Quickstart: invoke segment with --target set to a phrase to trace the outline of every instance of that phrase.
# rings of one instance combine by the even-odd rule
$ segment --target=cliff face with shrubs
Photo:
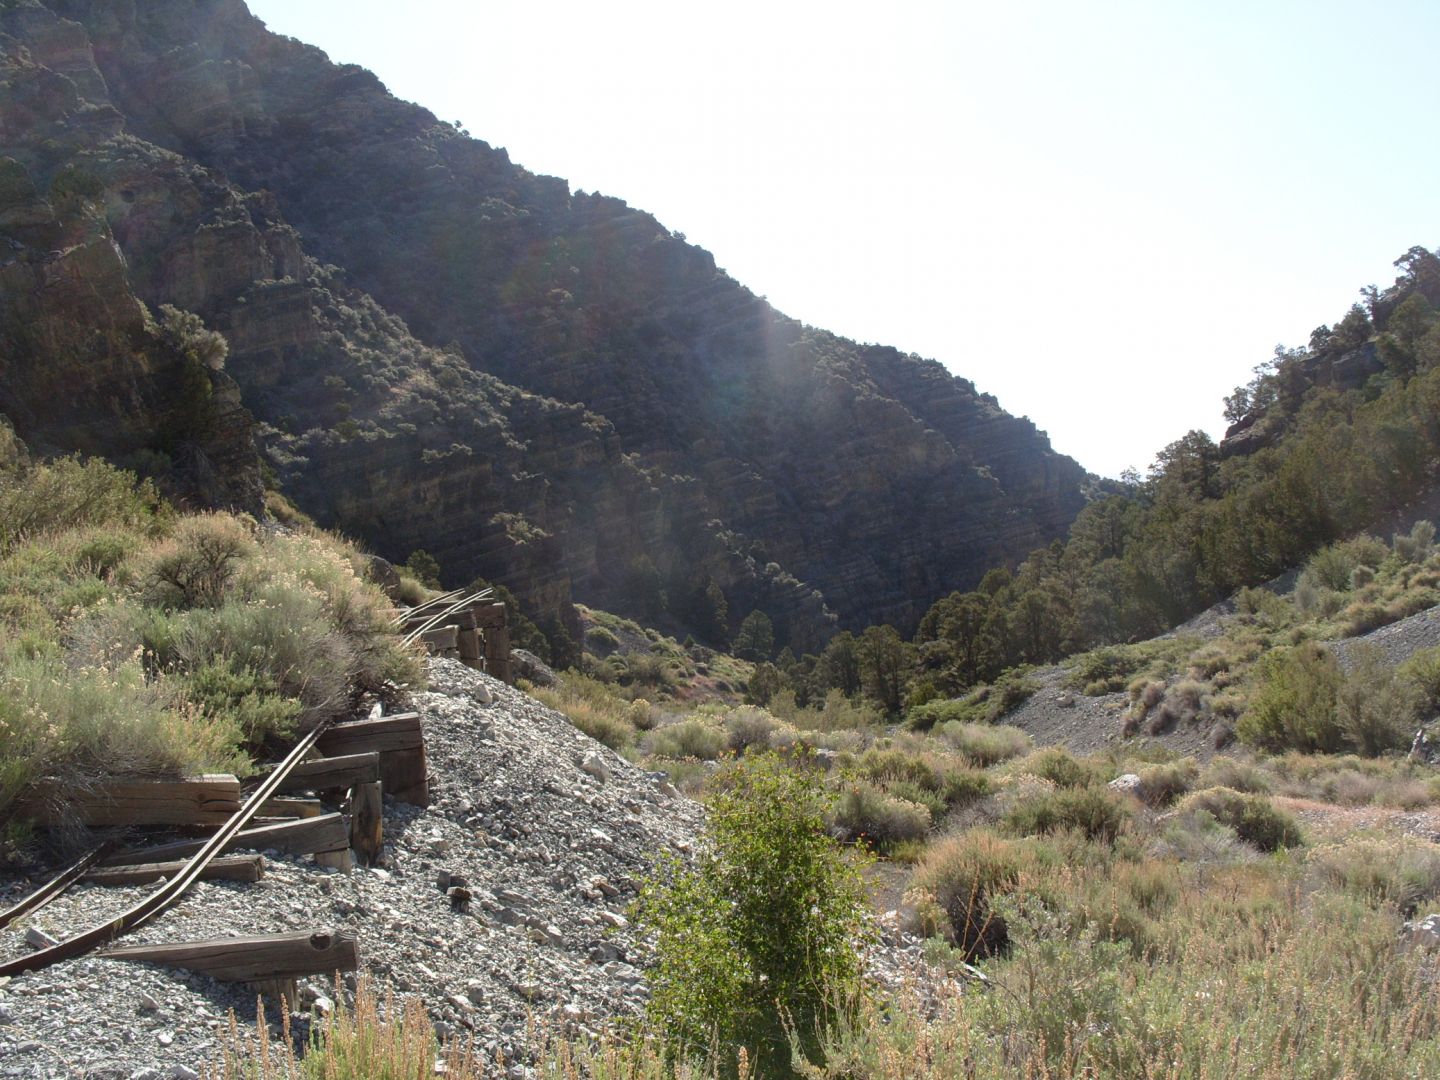
[[[499,151],[390,96],[372,74],[267,31],[238,0],[4,0],[0,8],[0,407],[37,448],[100,451],[171,475],[215,500],[248,507],[259,500],[257,451],[284,491],[323,524],[344,528],[392,559],[425,547],[455,584],[479,575],[508,584],[540,615],[561,618],[571,597],[633,610],[637,581],[681,624],[702,624],[719,589],[735,619],[756,607],[773,615],[780,641],[813,648],[838,624],[913,623],[932,600],[1062,534],[1081,505],[1082,469],[1050,448],[1046,436],[934,362],[845,340],[784,317],[647,214],[524,171]],[[205,364],[155,316],[163,304],[196,314],[229,344],[223,373]]]

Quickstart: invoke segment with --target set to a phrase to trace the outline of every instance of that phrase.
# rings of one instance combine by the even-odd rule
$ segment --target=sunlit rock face
[[[228,375],[213,378],[228,411],[210,453],[240,469],[251,416],[268,468],[300,507],[398,559],[423,546],[457,585],[479,575],[508,584],[542,616],[566,621],[572,598],[633,611],[633,566],[644,555],[659,576],[676,623],[685,624],[687,598],[718,583],[736,620],[755,607],[771,613],[782,641],[813,649],[840,625],[912,624],[933,600],[1063,534],[1081,504],[1082,469],[1051,449],[1045,435],[933,361],[848,341],[784,317],[647,214],[512,165],[506,154],[389,95],[369,71],[332,64],[320,50],[269,33],[238,0],[23,0],[0,13],[6,79],[0,94],[1,153],[15,161],[0,200],[0,235],[12,248],[0,273],[14,345],[3,361],[4,410],[54,445],[106,450],[148,445],[162,388],[179,384],[147,342],[145,304],[193,310],[229,340]],[[65,379],[83,390],[84,405],[70,419],[51,419],[50,381]],[[104,413],[135,429],[122,447],[86,435]]]

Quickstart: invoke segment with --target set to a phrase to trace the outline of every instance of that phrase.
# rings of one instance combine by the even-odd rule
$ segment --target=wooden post
[[[485,664],[487,673],[509,685],[513,682],[511,659],[511,648],[508,627],[500,626],[487,629],[485,633]]]
[[[383,848],[383,820],[382,785],[379,781],[357,784],[350,791],[350,825],[351,847],[362,866],[370,867],[376,865]]]
[[[472,668],[478,669],[482,668],[482,643],[480,631],[473,628],[461,628],[458,637],[459,658],[461,662]]]

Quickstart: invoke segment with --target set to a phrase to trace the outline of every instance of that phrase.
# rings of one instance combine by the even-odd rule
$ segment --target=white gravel
[[[431,663],[431,688],[413,701],[423,717],[432,778],[432,805],[426,810],[387,802],[385,868],[344,874],[320,870],[308,859],[273,855],[259,884],[200,883],[174,910],[124,940],[134,944],[348,925],[359,934],[362,967],[383,987],[422,996],[442,1033],[468,1034],[513,1062],[525,1058],[527,1023],[534,1017],[581,1030],[642,1006],[644,989],[624,911],[658,855],[692,850],[704,819],[700,807],[576,730],[564,717],[515,690],[446,659]],[[229,1010],[253,1017],[254,995],[242,988],[146,965],[82,958],[0,985],[0,1077],[181,1077],[215,1058],[219,1031]],[[145,890],[82,886],[37,913],[31,924],[62,937],[132,903]],[[439,882],[441,872],[463,878],[474,899],[467,914],[455,910]],[[0,955],[23,953],[25,924],[0,932]],[[27,892],[29,882],[0,878],[0,904]],[[325,985],[311,985],[310,994],[331,993]]]

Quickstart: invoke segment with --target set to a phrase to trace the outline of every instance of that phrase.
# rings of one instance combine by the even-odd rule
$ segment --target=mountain
[[[269,31],[237,0],[3,0],[0,5],[0,408],[36,450],[105,452],[201,499],[259,509],[261,473],[319,522],[357,535],[391,559],[425,548],[457,585],[480,575],[509,586],[546,621],[568,623],[571,597],[704,630],[722,594],[732,622],[756,607],[773,616],[779,642],[812,649],[840,625],[915,624],[932,601],[1063,535],[1083,504],[1083,470],[1034,427],[934,361],[844,339],[786,317],[717,268],[712,256],[618,199],[572,192],[563,180],[530,174],[498,150],[391,96],[371,73]],[[229,348],[222,372],[204,340],[216,331]]]

